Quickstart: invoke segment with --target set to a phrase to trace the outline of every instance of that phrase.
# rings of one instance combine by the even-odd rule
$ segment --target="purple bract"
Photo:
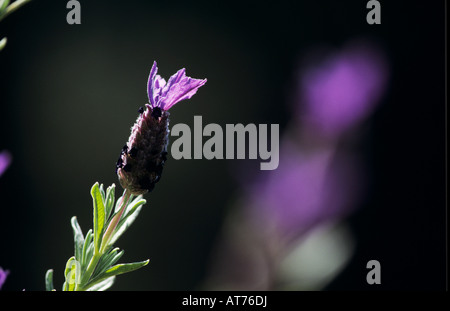
[[[208,79],[196,79],[186,76],[184,68],[179,70],[179,71],[170,77],[167,83],[161,76],[157,74],[158,69],[156,61],[153,64],[149,77],[148,84],[148,95],[150,104],[153,108],[158,107],[163,110],[167,111],[178,102],[192,97],[196,93],[198,89],[206,83]]]

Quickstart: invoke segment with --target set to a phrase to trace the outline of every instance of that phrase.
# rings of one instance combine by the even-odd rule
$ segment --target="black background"
[[[348,266],[326,289],[333,290],[442,290],[446,288],[446,278],[445,53],[445,10],[443,1],[382,1],[382,25],[367,25],[365,1],[279,1],[253,3],[200,1],[193,3],[173,1],[81,1],[82,25],[66,24],[66,1],[35,0],[1,22],[0,35],[8,37],[8,44],[0,54],[0,150],[7,149],[14,155],[13,164],[0,179],[0,266],[11,271],[3,290],[43,290],[45,270],[55,268],[55,286],[62,284],[64,264],[73,252],[70,218],[76,214],[84,231],[91,227],[91,199],[88,191],[95,181],[118,184],[114,172],[115,161],[135,119],[137,110],[146,100],[145,84],[152,61],[157,60],[162,75],[167,78],[179,68],[186,66],[188,75],[197,78],[208,77],[208,82],[189,103],[177,105],[172,114],[172,123],[192,123],[193,115],[203,115],[203,123],[279,123],[282,131],[290,117],[287,105],[298,60],[311,47],[322,45],[339,48],[353,38],[364,37],[379,43],[387,52],[391,74],[387,92],[372,119],[363,144],[366,163],[370,169],[370,192],[363,204],[349,220],[357,241],[356,253]],[[118,245],[126,250],[123,261],[142,260],[150,256],[150,265],[141,272],[118,277],[114,290],[197,290],[206,274],[209,256],[227,209],[227,205],[239,190],[233,178],[234,161],[169,161],[161,183],[157,185],[140,217]],[[378,259],[382,266],[382,284],[370,286],[365,282],[366,264],[369,259]]]

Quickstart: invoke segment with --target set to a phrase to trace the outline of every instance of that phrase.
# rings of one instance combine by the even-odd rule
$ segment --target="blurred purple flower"
[[[300,81],[300,90],[302,98],[301,116],[305,118],[308,126],[312,126],[313,131],[319,130],[324,135],[339,135],[365,119],[374,109],[384,91],[388,74],[386,62],[381,52],[375,47],[368,44],[359,43],[348,46],[340,52],[330,56],[316,66],[311,66],[303,71]]]
[[[329,225],[342,224],[346,217],[358,207],[366,188],[363,165],[358,155],[350,150],[347,145],[340,143],[341,135],[351,132],[373,112],[386,86],[388,70],[383,54],[372,45],[359,43],[348,46],[340,52],[327,57],[324,61],[312,63],[302,69],[299,87],[300,101],[295,101],[295,108],[298,115],[284,133],[281,145],[279,165],[276,170],[255,172],[252,182],[242,183],[244,190],[243,197],[238,204],[244,208],[237,210],[227,223],[224,239],[218,250],[216,260],[212,268],[212,276],[209,281],[213,288],[239,290],[260,290],[276,288],[282,284],[284,275],[279,274],[284,259],[301,246],[314,230]],[[316,280],[326,280],[332,271],[341,268],[352,251],[350,245],[341,244],[340,255],[327,263],[327,268],[316,275]],[[293,277],[294,271],[289,269],[290,280],[284,280],[288,283],[295,279],[301,284],[302,280],[301,272]],[[294,262],[300,272],[303,262]]]
[[[361,194],[362,184],[358,172],[360,171],[358,163],[355,157],[331,147],[301,153],[294,144],[289,142],[284,144],[280,154],[280,164],[277,170],[272,171],[255,183],[249,192],[249,204],[255,217],[261,219],[263,223],[274,223],[277,233],[286,238],[297,238],[322,222],[326,221],[339,220],[353,210],[356,201]]]
[[[4,151],[0,152],[0,177],[8,167],[10,165],[12,158],[9,152],[7,151]]]
[[[6,271],[4,270],[0,267],[0,291],[9,273],[9,272],[7,269]]]
[[[147,88],[150,104],[153,108],[158,107],[163,110],[168,110],[178,102],[186,99],[190,99],[197,91],[202,86],[207,82],[207,79],[194,79],[185,75],[185,68],[180,69],[179,71],[170,77],[167,83],[161,76],[157,74],[158,68],[155,60],[150,73]]]
[[[332,145],[327,145],[317,149],[305,150],[294,141],[285,139],[282,144],[279,167],[275,170],[257,172],[256,181],[244,189],[244,197],[237,203],[241,208],[234,209],[226,223],[224,234],[215,252],[206,285],[214,290],[273,290],[282,288],[284,280],[278,275],[282,261],[288,254],[316,229],[323,225],[330,225],[339,223],[357,207],[364,185],[361,178],[359,162],[356,157],[345,151],[339,151]],[[324,278],[333,268],[329,266],[317,279]],[[336,259],[336,265],[342,264],[342,259]]]

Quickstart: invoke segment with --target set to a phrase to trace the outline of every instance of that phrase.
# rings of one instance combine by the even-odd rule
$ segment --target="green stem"
[[[4,38],[0,40],[0,51],[4,48],[7,42],[7,38],[5,36]]]
[[[7,17],[10,14],[15,11],[28,2],[32,1],[30,0],[17,0],[9,5],[6,9],[2,15],[0,15],[0,21]]]
[[[131,197],[131,193],[130,193],[127,188],[121,198],[120,207],[119,212],[114,216],[102,238],[101,246],[99,251],[94,250],[94,254],[85,272],[82,277],[80,284],[75,287],[75,291],[83,291],[88,283],[100,259],[104,254],[108,247],[109,242],[114,231],[118,224],[129,201]]]
[[[93,273],[98,262],[103,254],[96,252],[95,252],[88,266],[88,267],[82,277],[80,284],[76,284],[75,289],[75,291],[83,291]]]
[[[122,196],[121,206],[119,212],[114,216],[109,225],[103,236],[100,251],[100,253],[102,253],[106,250],[109,245],[109,242],[120,220],[131,197],[131,194],[128,189],[125,189],[124,193]]]

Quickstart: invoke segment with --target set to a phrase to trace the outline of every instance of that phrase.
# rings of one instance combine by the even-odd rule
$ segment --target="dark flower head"
[[[127,143],[123,148],[117,162],[116,169],[122,187],[129,190],[133,194],[137,195],[146,193],[152,191],[156,183],[160,180],[164,164],[167,159],[167,147],[169,139],[169,109],[178,102],[192,97],[197,91],[197,89],[206,83],[206,79],[202,80],[190,78],[185,75],[185,69],[180,70],[170,78],[167,82],[157,74],[157,65],[154,61],[150,74],[148,84],[148,91],[149,103],[139,109],[139,115],[134,125],[131,130],[131,134]]]

